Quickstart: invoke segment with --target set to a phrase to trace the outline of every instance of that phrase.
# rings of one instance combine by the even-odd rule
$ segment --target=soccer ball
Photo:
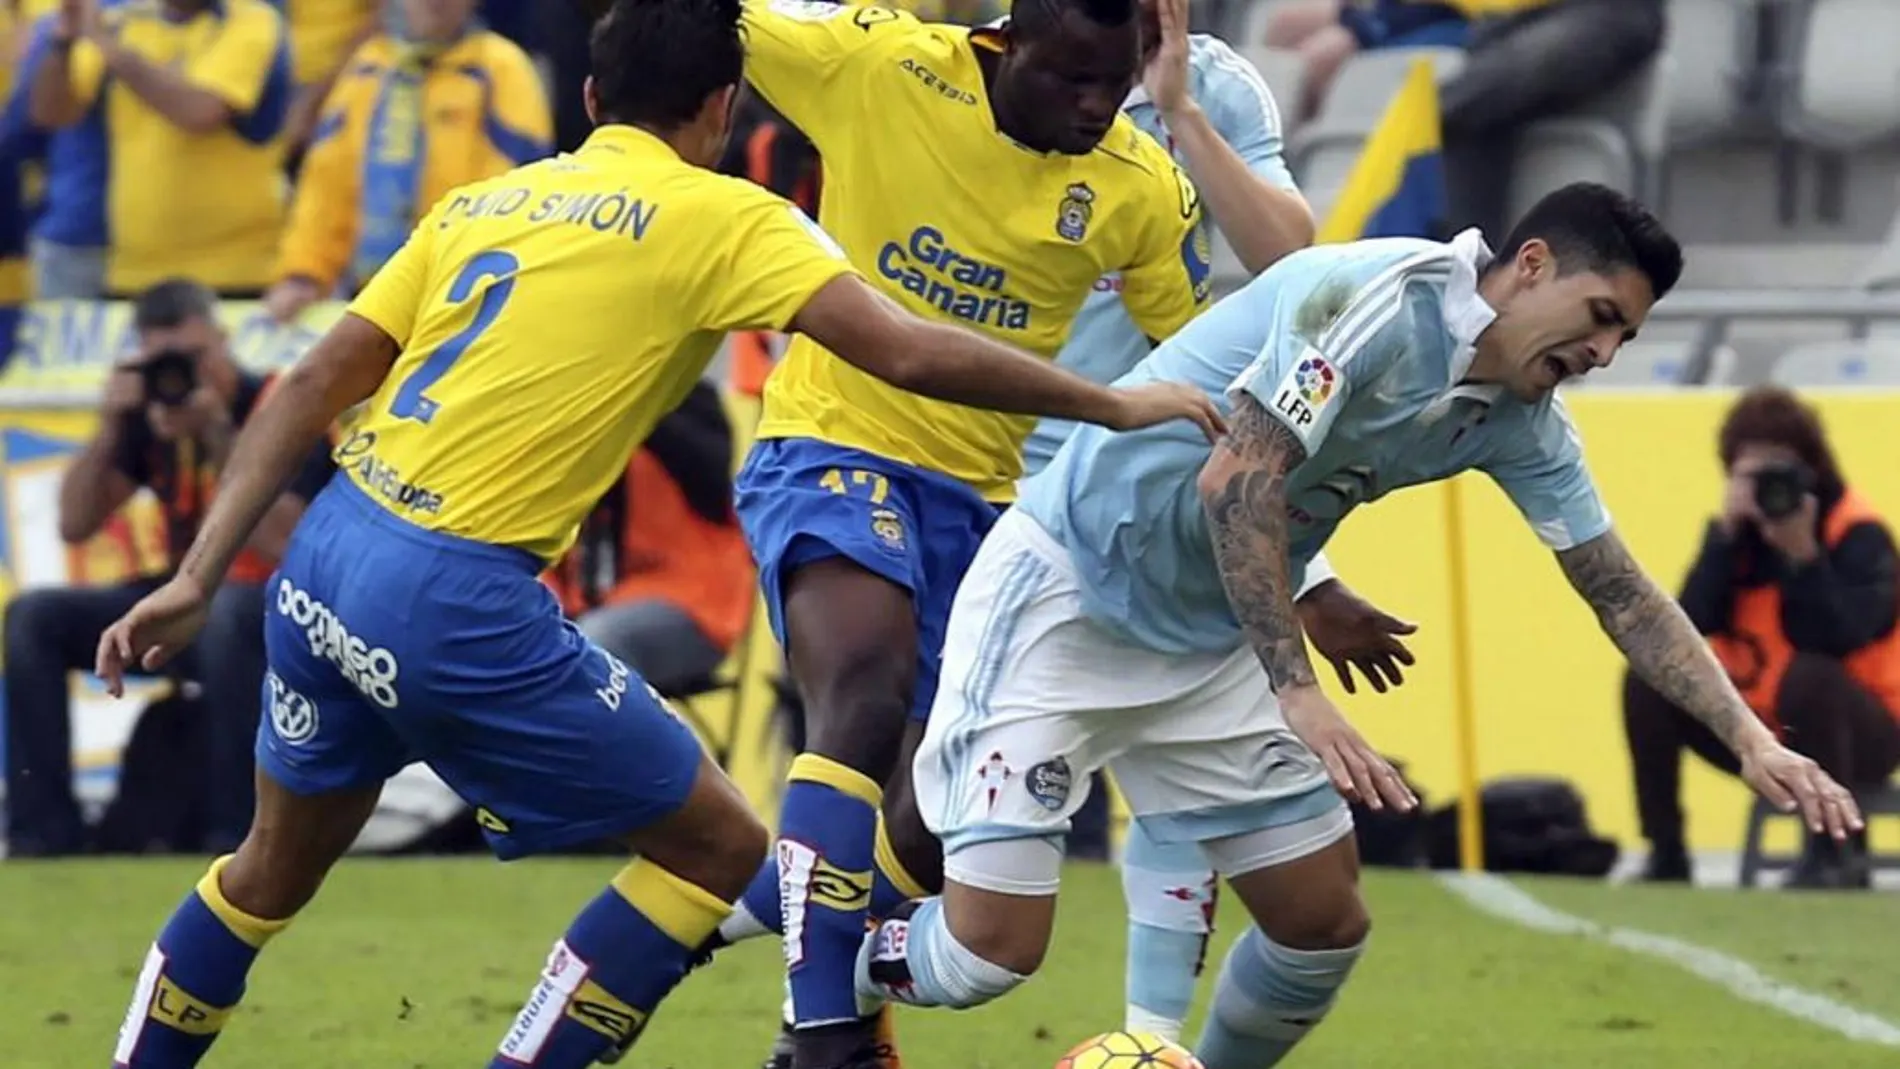
[[[1203,1064],[1190,1052],[1158,1035],[1142,1033],[1111,1032],[1085,1040],[1067,1053],[1055,1064],[1054,1069],[1139,1069],[1144,1066],[1159,1069],[1204,1069]]]

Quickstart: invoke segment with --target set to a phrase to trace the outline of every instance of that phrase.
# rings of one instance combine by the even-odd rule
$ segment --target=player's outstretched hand
[[[102,634],[96,657],[96,674],[103,680],[109,693],[115,698],[123,695],[123,677],[127,671],[154,671],[191,643],[205,624],[210,602],[197,582],[180,574],[140,601]]]
[[[1315,684],[1280,695],[1282,711],[1289,728],[1321,759],[1335,788],[1350,801],[1358,801],[1376,811],[1389,807],[1401,813],[1415,809],[1419,801],[1394,768],[1361,737],[1354,727]]]
[[[1106,425],[1117,431],[1135,430],[1177,419],[1190,420],[1200,427],[1210,443],[1218,442],[1226,432],[1225,418],[1216,402],[1204,392],[1189,385],[1177,383],[1154,383],[1115,391],[1119,402],[1117,410]]]
[[[1864,820],[1851,793],[1835,781],[1812,760],[1771,740],[1741,755],[1741,776],[1757,792],[1784,811],[1799,810],[1804,822],[1812,833],[1829,835],[1838,840],[1864,828]]]
[[[1380,693],[1404,683],[1401,667],[1415,664],[1415,657],[1399,637],[1415,633],[1418,625],[1390,616],[1356,594],[1337,579],[1322,583],[1297,602],[1296,609],[1303,629],[1317,650],[1332,664],[1347,694],[1356,693],[1352,670],[1355,666],[1374,690]]]

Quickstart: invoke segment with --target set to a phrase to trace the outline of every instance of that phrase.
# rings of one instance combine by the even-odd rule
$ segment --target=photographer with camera
[[[98,431],[68,467],[59,490],[60,538],[71,546],[87,542],[140,488],[151,490],[162,508],[170,553],[192,544],[238,430],[269,387],[269,379],[245,372],[233,361],[211,291],[194,282],[171,279],[139,296],[133,313],[140,351],[110,373],[103,393]],[[7,606],[5,630],[7,852],[13,856],[52,856],[81,852],[91,845],[73,791],[67,673],[91,668],[101,631],[163,580],[157,575],[106,588],[47,588],[23,592]],[[169,844],[179,849],[227,851],[241,840],[251,819],[254,740],[265,673],[263,637],[264,585],[309,499],[321,489],[334,469],[326,451],[318,450],[269,513],[216,598],[202,638],[176,671],[201,691],[191,721],[191,751],[201,758],[192,768],[170,770],[194,792],[191,809],[203,841]]]
[[[1719,454],[1727,476],[1721,515],[1711,522],[1679,600],[1754,711],[1787,742],[1849,788],[1881,784],[1900,766],[1900,590],[1895,577],[1900,560],[1889,527],[1865,499],[1845,485],[1816,412],[1783,387],[1759,387],[1745,393],[1728,414],[1719,434]],[[1641,681],[1629,676],[1624,684],[1624,712],[1642,831],[1652,846],[1645,879],[1686,882],[1691,876],[1680,801],[1680,754],[1685,747],[1728,774],[1739,772],[1732,756],[1712,734]],[[1811,836],[1788,885],[1815,888],[1869,886],[1864,831],[1843,846]]]

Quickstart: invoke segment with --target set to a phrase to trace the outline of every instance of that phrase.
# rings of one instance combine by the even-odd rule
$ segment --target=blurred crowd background
[[[99,629],[168,570],[212,493],[231,438],[279,368],[309,344],[442,192],[582,142],[587,22],[568,0],[14,0],[0,5],[0,344],[0,596],[10,596],[5,632],[6,837],[13,856],[228,847],[245,829],[268,564],[308,499],[349,455],[313,456],[224,598],[196,657],[115,707],[84,676]],[[1900,599],[1883,511],[1900,507],[1889,436],[1900,386],[1900,255],[1900,2],[1874,0],[1198,0],[1193,27],[1223,36],[1259,71],[1278,102],[1288,161],[1330,240],[1501,228],[1544,191],[1583,177],[1635,192],[1657,207],[1689,249],[1686,280],[1614,367],[1569,392],[1612,505],[1646,563],[1674,582],[1763,715],[1788,726],[1876,805],[1900,755],[1900,651],[1887,652]],[[1693,850],[1730,851],[1752,865],[1795,862],[1797,879],[1862,885],[1881,852],[1776,858],[1764,820],[1720,774],[1681,761],[1710,747],[1655,695],[1624,683],[1585,620],[1525,617],[1555,575],[1525,547],[1489,534],[1497,501],[1478,496],[1465,538],[1402,559],[1376,548],[1445,528],[1447,502],[1413,498],[1348,526],[1339,557],[1355,583],[1423,622],[1423,667],[1402,698],[1352,708],[1440,802],[1455,787],[1451,707],[1476,705],[1481,768],[1503,799],[1542,798],[1592,843],[1649,844],[1648,876],[1685,879]],[[782,339],[734,336],[709,380],[648,442],[548,579],[582,627],[686,707],[709,743],[767,810],[785,745],[797,743],[796,701],[776,684],[775,649],[755,618],[752,568],[730,513],[730,475],[747,442],[755,398]],[[748,96],[723,167],[815,208],[824,168],[800,133]],[[466,813],[420,770],[393,786],[367,846],[447,849],[474,841]],[[975,24],[1007,15],[993,0],[900,2],[925,19]],[[1437,668],[1460,643],[1475,652],[1481,683],[1460,695]],[[1105,809],[1078,831],[1078,853],[1107,856],[1114,823]],[[1449,552],[1484,563],[1455,598],[1441,568]],[[1216,240],[1218,288],[1246,280],[1238,261]]]

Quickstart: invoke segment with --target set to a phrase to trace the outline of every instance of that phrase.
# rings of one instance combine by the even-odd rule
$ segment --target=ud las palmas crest
[[[1085,183],[1078,182],[1068,185],[1063,198],[1059,205],[1056,229],[1060,237],[1073,242],[1080,242],[1085,236],[1087,227],[1092,217],[1095,192]]]

